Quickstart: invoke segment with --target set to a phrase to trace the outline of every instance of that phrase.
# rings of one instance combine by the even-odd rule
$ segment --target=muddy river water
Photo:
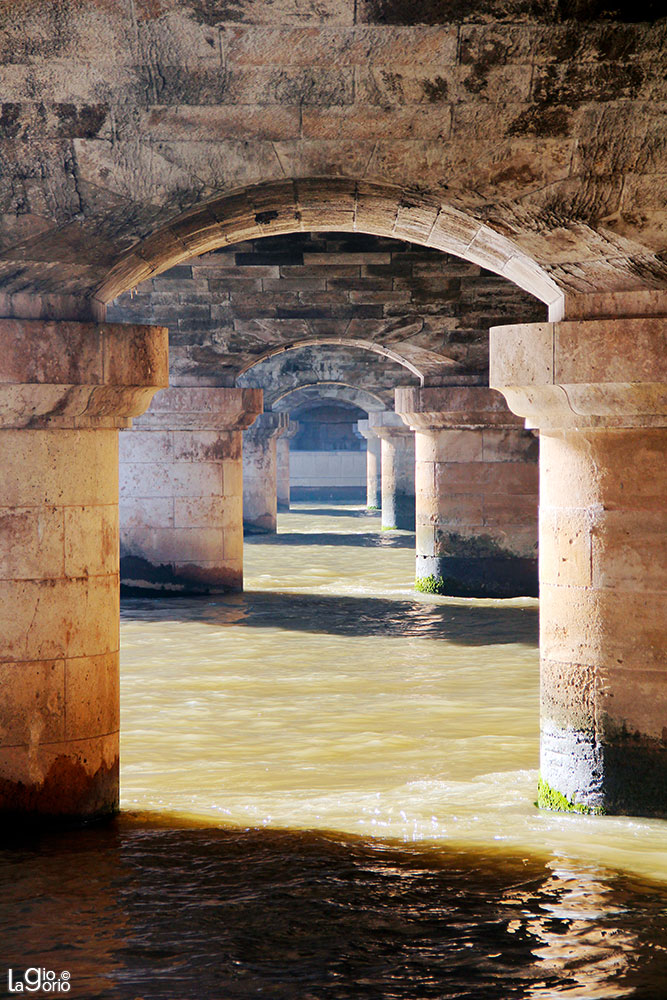
[[[0,849],[0,941],[15,977],[29,967],[68,972],[71,998],[218,998],[275,997],[281,1000],[556,997],[624,997],[667,998],[667,822],[620,817],[587,817],[545,813],[535,809],[538,758],[538,606],[536,600],[474,601],[415,594],[413,535],[380,531],[379,519],[360,508],[308,504],[280,516],[278,536],[250,538],[245,546],[245,594],[227,597],[128,599],[122,602],[122,817],[110,824],[81,831],[10,839]]]

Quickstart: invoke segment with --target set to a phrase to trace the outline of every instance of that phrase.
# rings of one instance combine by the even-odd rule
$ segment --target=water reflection
[[[493,859],[473,852],[415,849],[324,834],[189,827],[166,815],[161,823],[130,817],[106,827],[42,838],[0,851],[0,879],[6,888],[0,913],[0,928],[14,970],[37,964],[71,971],[72,996],[113,1000],[215,998],[234,1000],[263,996],[287,1000],[466,998],[637,997],[663,998],[667,974],[665,898],[653,885],[581,865],[559,871],[530,858]]]
[[[311,502],[303,501],[292,505],[292,512],[306,518],[329,518],[344,519],[348,518],[361,519],[376,523],[380,512],[376,510],[370,510],[363,506],[355,506],[341,502],[337,503],[333,501],[324,502],[319,506],[311,506]],[[414,532],[411,533],[414,543]]]

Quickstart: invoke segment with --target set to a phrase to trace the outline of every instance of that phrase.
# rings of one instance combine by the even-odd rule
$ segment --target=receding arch
[[[378,394],[361,387],[339,382],[319,382],[288,389],[273,402],[272,410],[281,412],[292,411],[300,406],[321,401],[331,400],[348,403],[367,412],[380,412],[393,407],[393,401],[384,399]]]
[[[565,295],[545,270],[507,237],[477,219],[442,203],[439,199],[391,185],[338,178],[318,177],[266,183],[238,189],[187,212],[136,244],[119,259],[92,295],[99,308],[125,291],[191,257],[246,240],[294,232],[323,231],[361,232],[373,235],[393,237],[449,253],[479,265],[506,278],[548,305],[551,319],[561,319]]]
[[[336,345],[343,347],[356,347],[386,357],[407,369],[424,384],[431,375],[440,377],[450,374],[455,375],[462,370],[460,365],[451,359],[419,347],[402,343],[400,352],[371,341],[354,339],[323,337],[325,338],[307,338],[285,345],[280,345],[270,349],[260,356],[252,359],[239,373],[240,377],[263,361],[285,352],[311,346]]]

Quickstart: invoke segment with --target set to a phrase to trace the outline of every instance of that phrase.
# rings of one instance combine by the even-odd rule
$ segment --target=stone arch
[[[400,385],[417,385],[420,381],[410,370],[379,353],[344,345],[323,345],[319,342],[311,347],[292,349],[272,356],[254,364],[236,382],[241,387],[262,388],[265,410],[281,409],[277,403],[289,396],[289,405],[295,405],[289,394],[306,388],[311,396],[320,387],[330,392],[342,387],[352,391],[357,389],[367,394],[368,409],[392,409],[394,404],[394,391]]]
[[[239,373],[239,378],[261,363],[284,352],[312,346],[335,345],[346,347],[356,347],[387,358],[407,369],[418,378],[421,384],[426,384],[430,375],[440,380],[449,373],[456,374],[460,366],[453,360],[422,348],[408,344],[401,344],[401,353],[376,342],[356,339],[332,338],[308,338],[286,345],[280,345],[269,350],[246,365]]]
[[[302,405],[328,399],[348,403],[368,412],[380,412],[393,407],[393,401],[361,387],[340,383],[329,383],[321,382],[289,389],[274,401],[272,408],[275,411],[290,411]]]
[[[245,240],[300,231],[328,231],[359,232],[395,238],[437,249],[481,265],[516,284],[549,306],[550,319],[561,319],[564,306],[564,292],[537,261],[520,249],[512,240],[475,218],[444,204],[440,199],[391,185],[339,178],[315,177],[304,179],[264,183],[239,189],[188,211],[133,246],[113,266],[93,293],[93,304],[102,314],[107,302],[186,259]]]

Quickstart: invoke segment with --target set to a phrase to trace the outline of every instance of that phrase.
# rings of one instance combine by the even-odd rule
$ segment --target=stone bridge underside
[[[240,240],[296,230],[355,230],[390,235],[447,250],[503,274],[551,305],[553,319],[582,312],[562,295],[665,286],[665,259],[665,22],[629,23],[639,12],[625,0],[609,5],[562,0],[497,0],[453,6],[434,0],[403,4],[382,0],[316,0],[284,4],[243,0],[232,5],[214,0],[73,0],[68,4],[19,0],[0,11],[2,82],[0,221],[0,267],[4,315],[101,318],[104,302],[195,253]]]
[[[256,240],[195,258],[139,285],[134,294],[126,293],[108,307],[110,321],[165,324],[170,329],[170,374],[173,385],[234,385],[238,376],[262,359],[297,345],[319,344],[309,357],[317,359],[323,344],[361,344],[409,367],[401,369],[394,363],[397,379],[393,385],[440,382],[452,376],[488,376],[488,329],[494,324],[545,319],[545,306],[508,280],[454,256],[391,239],[360,234],[295,234]],[[237,384],[257,385],[246,377]],[[371,359],[367,349],[356,356]]]
[[[416,473],[417,551],[437,588],[474,560],[482,578],[509,556],[534,561],[537,473],[535,440],[522,424],[539,430],[542,805],[667,817],[667,669],[664,634],[667,401],[667,19],[658,0],[232,0],[14,0],[0,4],[0,525],[0,811],[20,817],[93,817],[115,811],[118,793],[118,430],[138,421],[121,439],[126,524],[145,551],[137,570],[158,559],[207,583],[242,586],[242,436],[252,425],[273,431],[286,425],[285,413],[262,413],[261,391],[234,382],[262,358],[311,344],[369,348],[404,366],[414,382],[396,387],[396,413],[374,423],[399,476]],[[166,326],[170,326],[172,387],[152,398],[168,381]],[[416,460],[404,463],[406,423]]]

